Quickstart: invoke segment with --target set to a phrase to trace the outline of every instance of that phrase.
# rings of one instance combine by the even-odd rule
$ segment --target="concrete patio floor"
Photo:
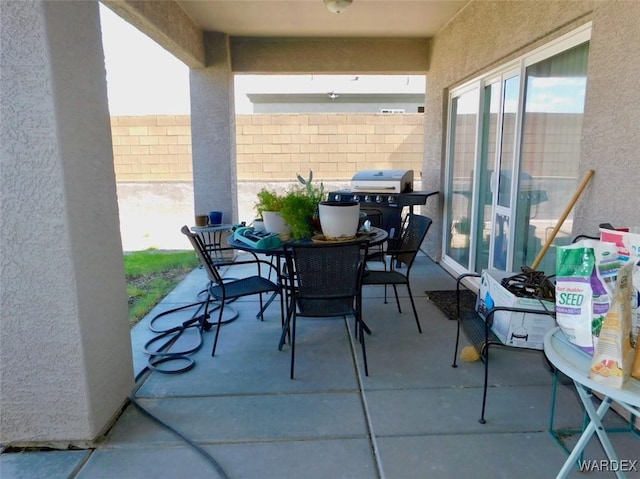
[[[480,424],[483,364],[460,362],[458,369],[451,368],[456,328],[427,298],[424,291],[455,289],[455,279],[422,254],[412,272],[412,283],[424,333],[418,334],[404,288],[400,288],[403,313],[398,315],[394,300],[384,305],[382,287],[365,287],[364,317],[373,332],[366,340],[370,376],[364,377],[360,347],[351,337],[353,319],[299,319],[296,355],[296,380],[289,380],[290,347],[277,351],[280,328],[279,306],[273,303],[262,322],[256,319],[257,298],[234,302],[240,318],[222,327],[216,357],[209,356],[215,330],[203,334],[204,346],[192,356],[196,363],[191,371],[173,375],[145,372],[148,356],[143,353],[143,344],[154,335],[147,325],[152,315],[193,301],[207,281],[202,269],[195,270],[131,332],[136,374],[141,374],[135,395],[141,405],[211,455],[230,478],[386,479],[445,478],[554,478],[567,456],[548,432],[553,376],[541,352],[492,347],[486,424]],[[0,457],[0,478],[223,478],[206,458],[182,439],[129,405],[94,450],[5,452]],[[582,410],[572,385],[561,376],[557,396],[556,427],[578,429],[582,424]],[[629,432],[610,435],[620,459],[639,459],[640,441]],[[157,326],[176,325],[192,317],[193,308],[163,318]],[[605,457],[596,439],[587,448],[586,460]],[[573,471],[570,477],[613,477],[613,473]],[[196,345],[197,336],[192,329],[174,348]],[[607,423],[612,426],[624,425],[618,417],[610,414]],[[565,443],[573,445],[576,436],[569,436]]]

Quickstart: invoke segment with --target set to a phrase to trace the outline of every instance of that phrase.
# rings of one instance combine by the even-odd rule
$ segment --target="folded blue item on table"
[[[282,242],[278,234],[276,233],[271,233],[264,231],[256,231],[251,227],[239,227],[234,233],[234,239],[235,239],[257,249],[265,249],[276,248],[280,246]]]

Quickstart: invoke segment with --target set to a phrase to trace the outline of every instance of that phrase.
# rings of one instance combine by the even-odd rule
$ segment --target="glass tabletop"
[[[255,248],[248,244],[238,240],[232,235],[230,235],[227,240],[229,245],[237,249],[242,250],[266,254],[284,254],[284,243],[277,247],[271,248]],[[372,227],[368,233],[359,233],[354,239],[354,241],[365,239],[367,240],[370,246],[378,245],[384,242],[388,237],[388,232],[382,228]],[[311,238],[307,239],[299,240],[299,242],[307,243],[311,243],[315,242]],[[326,243],[328,241],[317,241],[317,244]],[[294,241],[288,241],[289,244]]]

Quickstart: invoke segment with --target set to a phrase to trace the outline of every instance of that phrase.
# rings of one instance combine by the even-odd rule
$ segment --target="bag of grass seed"
[[[592,240],[582,240],[573,244],[558,248],[556,270],[556,321],[570,342],[592,355],[604,320],[610,305],[617,272],[622,264],[618,257],[615,244]]]

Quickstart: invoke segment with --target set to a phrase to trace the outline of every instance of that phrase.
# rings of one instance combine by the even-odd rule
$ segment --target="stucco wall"
[[[526,1],[514,2],[492,1],[473,1],[434,38],[425,109],[425,151],[423,171],[439,171],[438,177],[425,176],[426,188],[443,190],[444,179],[447,95],[450,89],[551,41],[590,21],[594,23],[590,49],[587,94],[583,128],[580,170],[595,169],[596,174],[586,193],[577,206],[575,216],[575,233],[596,233],[598,223],[606,221],[622,225],[639,224],[636,202],[630,200],[638,189],[639,179],[637,165],[640,140],[638,133],[640,92],[636,85],[640,66],[640,52],[628,45],[637,45],[640,40],[640,32],[637,26],[640,16],[640,1]],[[427,214],[434,218],[436,229],[441,231],[442,200],[436,209],[435,202],[427,206]],[[441,255],[441,238],[431,234],[426,248],[435,258]]]
[[[100,0],[106,5],[127,21],[156,41],[161,45],[169,45],[168,49],[178,58],[190,67],[198,68],[205,64],[205,51],[201,29],[196,25],[190,17],[177,2],[164,1],[160,2],[129,0]]]
[[[258,72],[281,73],[330,73],[334,74],[359,72],[376,73],[425,73],[429,68],[429,39],[419,38],[278,38],[273,36],[269,38],[241,37],[233,37],[231,41],[232,70],[236,73],[254,73]]]
[[[232,160],[236,155],[233,77],[230,66],[229,37],[223,34],[206,31],[203,35],[206,55],[205,62],[207,66],[203,68],[191,68],[189,76],[190,82],[192,130],[192,151],[193,165],[194,207],[197,215],[213,209],[222,211],[226,217],[236,217],[237,180],[236,163]]]
[[[593,29],[588,68],[588,83],[582,145],[581,170],[593,169],[596,173],[582,201],[578,204],[574,219],[576,224],[581,226],[580,232],[591,232],[597,230],[598,224],[605,221],[620,226],[640,225],[640,215],[638,195],[640,188],[640,103],[640,52],[637,47],[640,43],[640,1],[609,1],[598,3],[593,16]]]
[[[133,385],[131,348],[124,275],[122,252],[117,227],[118,216],[107,103],[107,96],[97,2],[3,2],[1,19],[2,65],[0,93],[2,136],[1,266],[2,282],[1,294],[0,349],[1,402],[0,442],[6,444],[26,442],[81,443],[94,439],[125,402]]]

